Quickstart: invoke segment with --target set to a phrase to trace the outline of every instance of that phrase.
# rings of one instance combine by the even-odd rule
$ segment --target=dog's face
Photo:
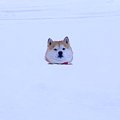
[[[58,41],[53,41],[50,37],[48,40],[48,46],[45,57],[48,62],[51,63],[59,63],[57,64],[67,63],[65,62],[70,63],[71,62],[73,58],[73,54],[72,49],[70,46],[69,39],[68,37],[65,37],[64,40]]]

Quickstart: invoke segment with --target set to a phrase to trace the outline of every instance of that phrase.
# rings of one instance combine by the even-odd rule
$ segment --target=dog
[[[69,38],[66,36],[63,40],[55,41],[54,41],[50,38],[48,39],[47,48],[45,55],[45,59],[48,63],[53,64],[71,64],[71,63],[73,59],[73,52],[71,47],[70,44]]]

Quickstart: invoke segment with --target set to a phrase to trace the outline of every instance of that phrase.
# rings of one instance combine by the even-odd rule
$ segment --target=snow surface
[[[120,1],[118,0],[61,0],[56,1],[54,0],[46,0],[42,1],[36,0],[0,0],[0,120],[120,120]],[[48,65],[44,58],[47,45],[47,39],[50,37],[56,40],[62,39],[66,36],[69,36],[74,53],[74,59],[71,65]]]

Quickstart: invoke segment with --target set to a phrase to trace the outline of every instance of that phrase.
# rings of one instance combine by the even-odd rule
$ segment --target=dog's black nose
[[[63,56],[63,52],[61,51],[58,52],[58,57],[62,58]]]
[[[61,55],[64,53],[61,51],[59,51],[58,54]]]

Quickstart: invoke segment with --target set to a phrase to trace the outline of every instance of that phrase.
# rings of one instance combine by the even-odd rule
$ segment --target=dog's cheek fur
[[[67,49],[65,53],[64,54],[65,59],[66,57],[67,62],[71,62],[73,58],[73,53],[71,49]]]
[[[53,63],[54,58],[55,60],[56,53],[54,51],[50,50],[49,52],[49,49],[46,53],[46,58],[49,63]]]

